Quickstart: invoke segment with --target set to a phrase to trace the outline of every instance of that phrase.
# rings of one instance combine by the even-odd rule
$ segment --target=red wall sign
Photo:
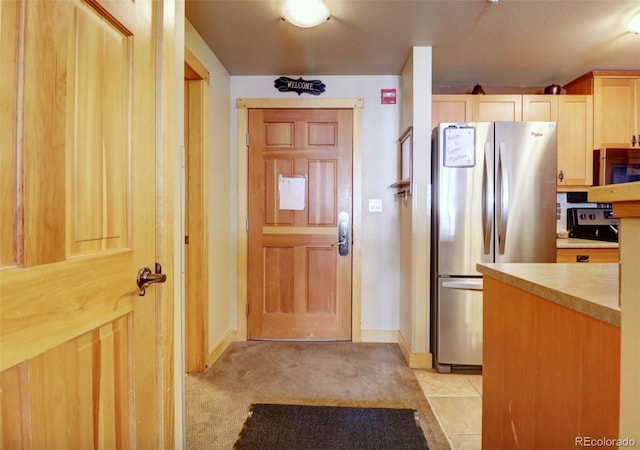
[[[384,104],[395,104],[396,102],[396,89],[394,88],[392,89],[381,89],[381,103]]]

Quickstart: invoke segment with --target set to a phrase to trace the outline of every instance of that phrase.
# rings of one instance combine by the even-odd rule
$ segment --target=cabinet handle
[[[636,147],[635,146],[637,142],[636,137],[636,135],[632,135],[632,139],[631,140],[632,146]],[[639,137],[640,139],[640,134]]]
[[[582,255],[578,254],[577,256],[576,254],[576,262],[579,263],[588,263],[589,261],[589,255]]]
[[[559,181],[562,182],[564,178],[564,174],[562,170],[560,170],[558,177]]]

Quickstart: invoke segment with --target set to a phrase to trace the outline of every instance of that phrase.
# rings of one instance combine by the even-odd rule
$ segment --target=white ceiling
[[[186,0],[186,16],[231,75],[399,75],[413,46],[432,46],[433,88],[452,86],[471,87],[478,82],[486,88],[492,86],[539,87],[554,83],[562,85],[591,70],[640,70],[640,35],[629,32],[627,26],[631,17],[640,13],[640,0],[500,0],[496,5],[483,0],[325,0],[332,12],[331,20],[314,29],[299,29],[281,20],[278,13],[279,0]]]

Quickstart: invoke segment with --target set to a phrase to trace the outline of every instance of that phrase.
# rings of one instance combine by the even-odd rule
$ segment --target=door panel
[[[73,37],[75,70],[69,72],[75,115],[73,134],[75,145],[68,145],[67,165],[69,201],[67,210],[69,254],[80,254],[108,248],[124,248],[128,242],[127,227],[127,169],[128,149],[126,141],[128,134],[127,114],[129,58],[128,37],[119,30],[104,24],[104,19],[89,8],[77,8],[75,16],[77,27]]]
[[[0,390],[8,395],[1,397],[2,404],[10,414],[3,414],[3,421],[9,419],[2,431],[2,448],[57,448],[58,443],[66,443],[65,448],[122,448],[131,445],[132,434],[127,421],[131,413],[132,392],[128,388],[130,381],[122,368],[127,366],[128,347],[131,342],[129,316],[123,316],[115,321],[38,355],[28,362],[4,371],[0,377]],[[23,418],[31,415],[33,421],[48,425],[43,426],[32,423],[22,423]],[[96,370],[102,366],[111,367],[115,370]],[[33,409],[30,415],[29,408]]]
[[[309,194],[308,217],[308,225],[327,226],[333,225],[336,221],[337,181],[337,161],[308,161],[308,168]]]
[[[17,156],[15,151],[7,151],[13,149],[16,138],[16,112],[15,105],[17,93],[16,86],[17,70],[7,70],[3,68],[0,72],[0,149],[4,149],[0,153],[0,192],[3,198],[0,204],[0,228],[2,235],[0,242],[0,267],[16,264],[18,256],[17,240],[18,210],[16,202],[17,196]],[[18,2],[4,2],[0,3],[0,61],[16,61],[17,57],[18,23]]]
[[[256,109],[249,111],[250,146],[249,157],[248,313],[248,338],[255,339],[348,340],[351,336],[351,254],[340,256],[337,251],[338,231],[337,217],[340,210],[352,215],[352,110],[318,110]],[[294,180],[304,190],[300,207],[282,203],[281,195],[286,195],[281,184],[287,180]]]
[[[555,262],[556,254],[556,239],[554,235],[556,216],[555,206],[556,142],[556,123],[536,122],[518,122],[511,124],[497,122],[495,126],[496,154],[496,251],[495,258],[496,262],[524,263],[529,262]],[[522,184],[520,180],[527,180],[527,184]]]
[[[158,410],[158,375],[155,287],[149,287],[146,297],[139,297],[135,280],[138,268],[155,265],[155,230],[155,49],[152,31],[153,3],[144,1],[63,1],[2,2],[0,54],[2,67],[19,67],[15,76],[1,77],[2,121],[2,235],[11,237],[6,249],[3,243],[0,276],[0,385],[2,448],[51,448],[158,447],[160,417]],[[5,141],[5,130],[12,138]],[[5,110],[11,113],[6,121]]]
[[[480,262],[493,262],[494,257],[493,242],[493,223],[492,219],[494,158],[493,153],[493,123],[472,123],[468,125],[475,128],[475,164],[471,167],[450,167],[444,165],[444,131],[450,124],[445,123],[439,129],[439,147],[436,153],[437,158],[433,165],[437,168],[434,174],[433,185],[435,199],[434,208],[438,211],[434,231],[438,245],[436,249],[436,273],[443,275],[480,275],[477,271],[476,264]]]

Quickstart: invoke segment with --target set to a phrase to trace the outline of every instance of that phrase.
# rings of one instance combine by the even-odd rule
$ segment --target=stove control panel
[[[595,208],[569,208],[567,211],[567,223],[568,227],[575,226],[596,226],[600,225],[609,226],[618,226],[618,219],[613,217],[613,212],[611,209]]]

